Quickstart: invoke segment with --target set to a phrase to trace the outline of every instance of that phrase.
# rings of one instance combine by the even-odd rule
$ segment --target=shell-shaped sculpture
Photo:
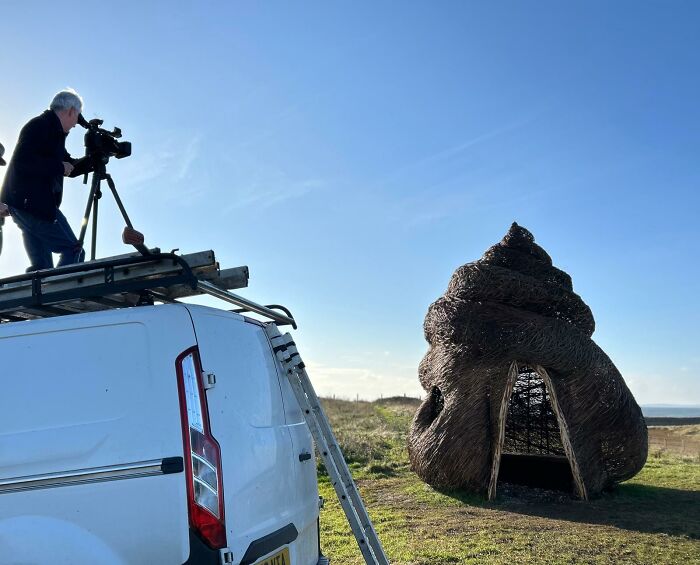
[[[423,328],[430,348],[418,368],[421,385],[428,394],[415,415],[408,441],[412,467],[423,480],[436,487],[463,488],[495,497],[499,479],[514,482],[529,476],[538,487],[561,486],[564,468],[564,485],[585,499],[635,475],[644,465],[647,455],[647,429],[640,409],[612,361],[591,339],[595,323],[590,309],[574,291],[570,276],[553,266],[550,256],[534,242],[532,233],[514,223],[502,241],[488,249],[481,259],[456,269],[445,294],[430,306]]]

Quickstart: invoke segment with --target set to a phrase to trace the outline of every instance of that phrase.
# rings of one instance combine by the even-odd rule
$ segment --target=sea
[[[700,405],[683,405],[661,404],[656,404],[652,405],[642,405],[641,407],[643,415],[648,418],[652,417],[656,418],[660,417],[675,418],[693,418],[700,417]]]

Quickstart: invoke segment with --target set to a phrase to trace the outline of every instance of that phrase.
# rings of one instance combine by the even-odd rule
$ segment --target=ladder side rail
[[[50,303],[53,301],[62,301],[83,298],[89,299],[93,297],[102,297],[106,295],[119,294],[124,292],[131,293],[162,287],[166,287],[178,284],[185,284],[189,283],[191,279],[189,275],[183,273],[157,278],[140,279],[119,281],[104,283],[92,287],[54,292],[49,291],[42,294],[44,303]]]
[[[317,396],[311,384],[305,369],[298,370],[298,377],[302,382],[302,386],[309,397],[309,402],[320,423],[321,430],[324,436],[327,440],[334,459],[340,459],[344,462],[345,460],[337,440],[331,428],[327,417]],[[360,502],[359,495],[359,490],[354,481],[347,465],[347,464],[341,466],[341,475],[344,483],[355,503]],[[361,517],[365,524],[372,524],[366,512]]]
[[[82,273],[86,274],[90,271],[110,268],[111,267],[121,267],[156,262],[164,260],[172,260],[177,264],[187,273],[194,278],[189,264],[184,258],[173,253],[160,253],[146,256],[136,255],[121,256],[115,259],[111,258],[103,259],[30,272],[0,279],[0,287],[13,283],[34,281],[36,279],[42,280],[51,277],[55,277],[63,275]]]
[[[315,439],[320,438],[317,442],[318,450],[324,461],[332,477],[336,477],[341,479],[341,466],[336,455],[338,450],[333,451],[331,444],[325,434],[317,416],[308,400],[306,393],[296,371],[292,371],[287,373],[290,384],[303,412],[305,418]],[[341,480],[338,484],[336,490],[342,489],[343,494],[347,495],[347,483]]]
[[[145,263],[157,264],[166,261],[173,261],[173,265],[180,271],[177,275],[180,283],[187,282],[192,286],[196,286],[196,279],[189,264],[185,259],[174,254],[170,253],[149,256],[148,258],[141,256],[128,256],[113,260],[101,260],[98,265],[87,263],[83,263],[52,269],[41,270],[0,280],[0,294],[6,294],[13,295],[31,292],[31,299],[34,304],[47,302],[43,297],[58,290],[75,291],[79,293],[77,297],[88,293],[103,292],[105,285],[115,283],[115,268],[134,268]],[[0,298],[0,308],[13,306],[19,303],[26,303],[27,296],[21,296],[15,299],[4,299]],[[95,277],[96,273],[103,283],[85,286],[81,286],[83,277]],[[76,281],[67,281],[66,277],[77,276]],[[140,273],[134,276],[144,277],[150,273]],[[57,288],[52,291],[50,287],[53,283]],[[147,288],[153,287],[152,283],[146,283]],[[119,284],[128,284],[123,280],[119,280]],[[148,279],[126,279],[144,281]],[[173,271],[170,267],[162,270]],[[170,284],[170,280],[166,278],[166,282]],[[71,289],[71,282],[75,285]],[[159,274],[154,272],[154,277]],[[115,291],[120,293],[120,288]]]
[[[54,304],[79,299],[87,299],[125,292],[132,292],[171,285],[187,283],[191,280],[186,274],[168,276],[168,277],[106,283],[89,287],[82,287],[54,292],[50,291],[37,294],[33,292],[24,297],[8,300],[0,301],[0,312],[12,311],[19,308]]]
[[[305,369],[298,372],[298,377],[310,398],[310,404],[320,422],[321,432],[328,442],[332,457],[337,461],[341,479],[357,513],[362,525],[369,543],[372,548],[378,563],[388,565],[388,561],[362,499],[358,488],[346,463],[344,457],[320,402],[315,392]]]
[[[292,389],[301,407],[307,424],[317,444],[318,450],[322,457],[325,466],[331,478],[333,487],[366,563],[370,565],[378,565],[382,563],[376,559],[365,530],[358,515],[356,506],[352,501],[346,486],[341,478],[337,460],[333,456],[332,451],[324,435],[299,379],[296,371],[288,369],[286,373]]]

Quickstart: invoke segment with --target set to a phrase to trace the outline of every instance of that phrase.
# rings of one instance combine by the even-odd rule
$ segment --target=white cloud
[[[232,192],[230,204],[225,208],[224,213],[228,213],[250,207],[258,209],[266,209],[280,204],[292,199],[300,198],[322,187],[327,183],[320,179],[290,180],[282,178],[278,178],[267,181],[255,181],[244,187],[239,187]]]
[[[636,373],[624,373],[625,382],[639,404],[700,404],[700,382],[696,379],[690,378],[686,375],[680,376],[671,370],[669,374],[652,373],[648,374]]]
[[[510,133],[524,127],[533,121],[533,117],[528,117],[513,122],[504,126],[498,127],[475,137],[423,157],[382,176],[376,180],[375,185],[382,185],[395,182],[410,174],[415,175],[416,171],[427,168],[431,169],[435,168],[438,163],[452,159],[485,142],[489,141],[502,135]]]
[[[406,368],[388,372],[378,372],[368,368],[342,367],[333,367],[310,361],[307,365],[307,371],[315,389],[318,395],[328,397],[333,396],[350,399],[372,400],[382,397],[406,395],[413,397],[420,397],[424,393],[418,381],[415,368]]]
[[[110,161],[110,168],[118,168],[118,172],[114,174],[118,190],[121,186],[128,187],[132,193],[151,188],[151,181],[165,179],[175,182],[182,182],[189,177],[193,165],[199,157],[203,138],[201,133],[195,133],[187,144],[183,144],[181,137],[170,137],[163,139],[161,143],[149,150],[141,152],[137,151],[130,157],[115,164]]]

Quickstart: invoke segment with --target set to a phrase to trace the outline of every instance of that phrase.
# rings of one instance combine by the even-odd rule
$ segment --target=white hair
[[[50,105],[50,109],[54,111],[67,110],[74,108],[80,113],[82,113],[83,101],[79,94],[74,90],[70,88],[66,88],[55,95]]]

